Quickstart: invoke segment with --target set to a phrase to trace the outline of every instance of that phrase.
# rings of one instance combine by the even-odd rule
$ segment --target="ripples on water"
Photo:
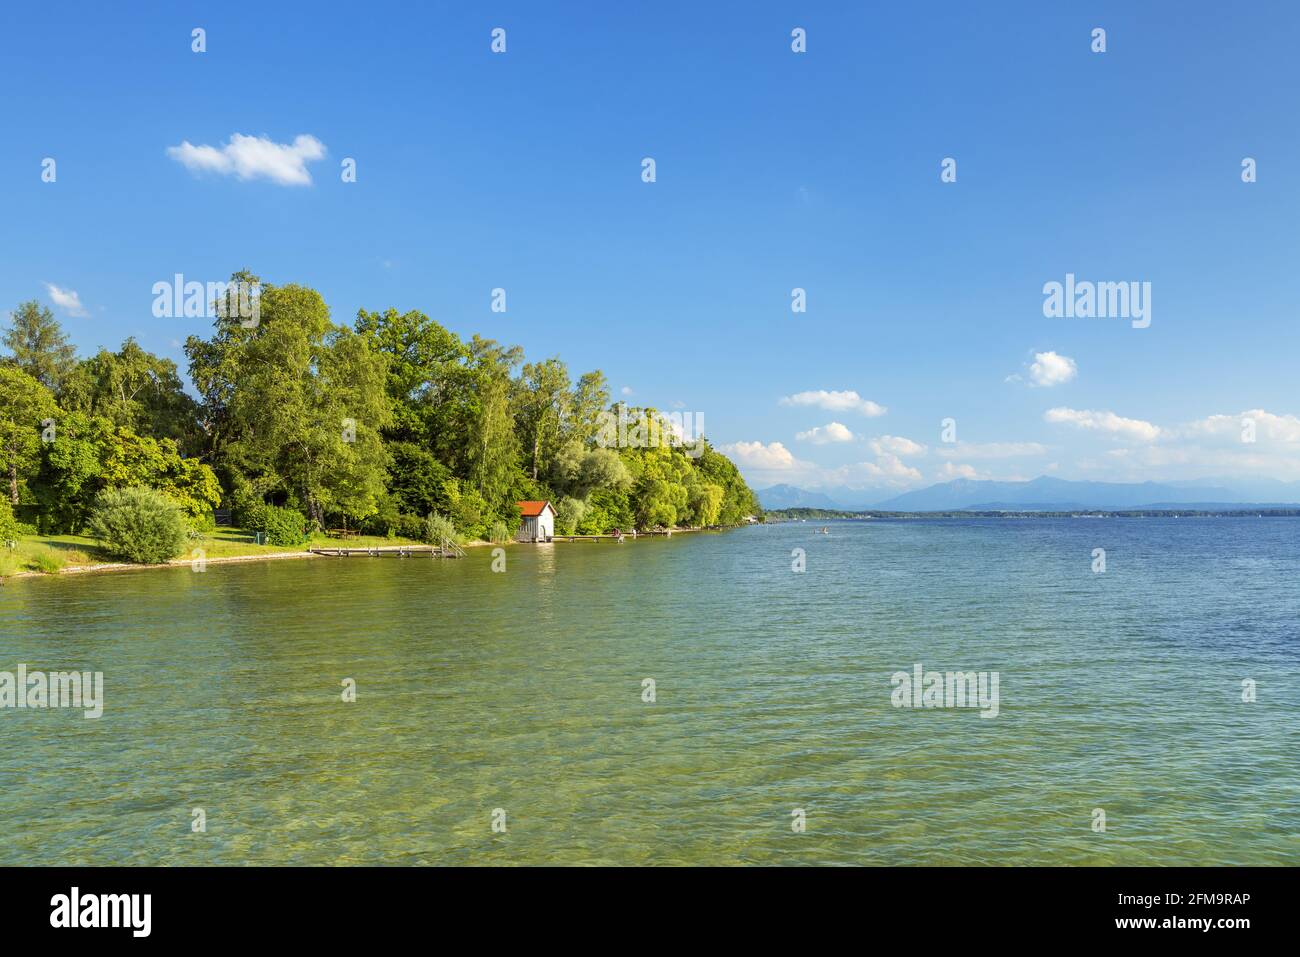
[[[1300,523],[1282,518],[832,522],[829,537],[802,523],[607,545],[512,546],[506,574],[492,574],[485,548],[458,562],[417,559],[284,561],[12,581],[0,590],[0,666],[104,671],[107,707],[98,722],[69,711],[0,711],[0,864],[384,863],[1300,864],[1300,701],[1296,697]],[[1000,672],[1000,714],[892,708],[890,675],[918,662],[928,669]],[[189,832],[194,807],[207,810],[207,834]],[[1241,679],[1257,680],[1259,701],[1241,703]],[[1107,573],[1090,571],[1092,548],[1107,549]],[[340,701],[341,679],[357,680],[357,703]],[[508,833],[491,833],[492,809],[506,810]],[[790,571],[794,547],[807,550],[807,572]],[[793,808],[807,810],[807,832],[791,832]],[[656,680],[657,702],[641,701],[642,678]],[[1107,834],[1090,830],[1096,807],[1107,812]]]

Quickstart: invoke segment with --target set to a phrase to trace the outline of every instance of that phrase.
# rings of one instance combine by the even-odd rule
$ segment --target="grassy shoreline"
[[[182,567],[188,567],[201,560],[208,564],[221,564],[284,559],[313,559],[325,557],[307,550],[313,547],[340,547],[390,549],[428,544],[411,539],[376,536],[359,536],[342,539],[321,535],[314,536],[302,546],[256,545],[252,531],[235,528],[221,527],[188,544],[185,555],[161,564],[142,564],[119,561],[106,554],[95,539],[77,535],[26,535],[19,538],[17,551],[11,552],[0,543],[0,584],[9,579],[71,574]],[[474,540],[460,544],[465,548],[519,544],[513,541],[502,543]],[[672,529],[672,534],[712,530],[684,527]],[[566,536],[555,536],[554,544],[571,544]],[[201,559],[193,555],[195,549],[202,549]]]
[[[0,547],[0,579],[50,575],[151,568],[186,567],[199,560],[212,564],[295,558],[318,558],[307,548],[343,544],[353,547],[394,547],[422,544],[413,540],[375,536],[359,536],[345,541],[317,535],[301,546],[256,545],[252,532],[236,528],[222,527],[188,543],[182,556],[163,564],[139,564],[119,561],[106,554],[95,539],[78,535],[27,535],[19,538],[17,551],[12,552]],[[193,555],[195,550],[202,550],[202,556]]]

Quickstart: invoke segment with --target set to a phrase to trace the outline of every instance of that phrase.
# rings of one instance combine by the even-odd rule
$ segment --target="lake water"
[[[821,536],[811,522],[606,544],[510,547],[505,573],[493,573],[489,549],[472,549],[465,561],[360,558],[283,561],[16,580],[0,588],[0,668],[103,671],[106,703],[98,721],[71,710],[0,710],[0,864],[542,864],[1300,864],[1300,521],[1285,519],[968,520],[836,522]],[[999,673],[999,710],[991,719],[971,709],[893,707],[891,674],[924,669]],[[194,808],[205,810],[206,833],[191,832]],[[1093,548],[1105,548],[1106,572],[1093,573]],[[794,548],[806,550],[806,572],[792,572]],[[1243,679],[1256,681],[1256,702],[1242,702]],[[346,678],[356,680],[356,702],[340,698]],[[494,810],[505,811],[505,833],[492,831]],[[1106,832],[1093,830],[1094,808],[1106,813]],[[642,701],[645,678],[654,679],[655,702]],[[795,808],[804,810],[806,830],[793,830]]]

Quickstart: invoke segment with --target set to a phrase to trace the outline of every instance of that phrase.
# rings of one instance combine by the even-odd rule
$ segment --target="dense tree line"
[[[146,487],[178,504],[193,528],[210,526],[213,509],[224,503],[244,526],[298,515],[306,531],[340,526],[374,534],[424,537],[447,521],[465,538],[498,537],[518,530],[520,500],[550,499],[558,508],[557,531],[587,533],[634,527],[733,524],[759,510],[753,495],[731,462],[700,437],[680,438],[660,412],[612,403],[604,375],[596,370],[573,379],[558,357],[527,363],[521,349],[476,336],[466,341],[419,311],[360,311],[352,328],[335,324],[320,293],[301,285],[265,285],[249,273],[236,273],[234,282],[260,284],[256,322],[220,305],[209,338],[189,337],[184,348],[196,397],[189,395],[174,362],[148,353],[130,338],[117,350],[79,359],[49,310],[32,301],[17,307],[0,343],[0,457],[7,502],[45,533],[86,531],[96,501],[108,490]]]

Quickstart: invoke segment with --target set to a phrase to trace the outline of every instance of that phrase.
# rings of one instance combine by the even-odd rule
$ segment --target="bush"
[[[425,520],[425,528],[423,534],[423,540],[431,544],[440,545],[445,541],[456,542],[457,538],[455,526],[449,518],[436,513],[430,513]]]
[[[3,578],[15,575],[18,571],[20,567],[20,563],[16,555],[7,549],[4,549],[0,551],[0,578]]]
[[[258,524],[251,527],[257,530],[265,532],[269,543],[278,546],[294,546],[303,544],[307,539],[307,521],[305,516],[295,509],[265,504],[256,517]]]
[[[390,531],[397,537],[418,541],[424,540],[427,526],[426,520],[414,515],[403,514],[398,516],[394,523],[390,527]]]
[[[489,541],[494,544],[501,544],[510,541],[511,535],[508,526],[502,521],[496,521],[492,526],[489,532]]]
[[[163,493],[143,487],[104,490],[97,498],[87,527],[92,536],[98,538],[109,554],[132,562],[152,564],[165,562],[181,553],[185,544],[187,530],[184,517],[179,507]]]

